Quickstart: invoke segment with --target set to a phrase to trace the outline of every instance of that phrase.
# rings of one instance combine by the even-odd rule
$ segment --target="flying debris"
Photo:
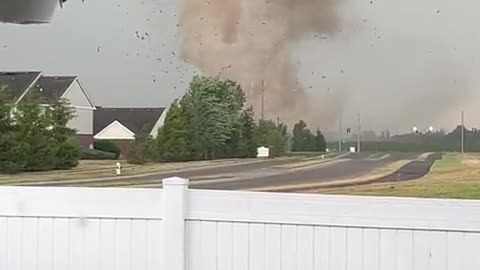
[[[310,34],[316,39],[326,39],[338,33],[341,28],[342,22],[339,5],[341,1],[335,0],[312,0],[248,1],[248,8],[243,8],[241,1],[228,0],[216,1],[209,1],[206,5],[204,0],[183,0],[183,8],[179,23],[179,33],[182,37],[181,56],[197,67],[205,74],[216,75],[228,63],[241,63],[228,70],[228,78],[238,82],[242,85],[251,85],[251,89],[246,93],[248,103],[258,112],[261,104],[259,92],[262,91],[268,101],[265,105],[265,114],[279,116],[287,122],[298,115],[304,115],[308,109],[304,86],[296,80],[298,72],[296,66],[300,66],[300,62],[290,60],[295,46],[291,46],[291,42],[300,41]],[[260,14],[268,14],[268,16],[257,16]],[[245,17],[249,20],[240,20]]]

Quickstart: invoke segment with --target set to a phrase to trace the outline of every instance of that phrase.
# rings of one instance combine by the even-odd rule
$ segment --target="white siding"
[[[100,139],[111,140],[134,140],[135,138],[135,134],[119,122],[118,121],[114,121],[108,126],[93,137],[96,139],[102,140]]]
[[[68,127],[77,131],[77,134],[86,135],[94,135],[93,132],[94,119],[93,116],[94,106],[89,100],[87,96],[81,87],[77,79],[76,79],[62,97],[68,100],[75,111],[75,118],[68,123]]]
[[[63,96],[63,98],[64,98],[68,99],[72,106],[77,107],[91,108],[93,110],[94,106],[89,100],[85,93],[86,92],[83,92],[78,80],[75,80],[68,90],[67,90]]]
[[[94,111],[93,110],[85,109],[73,108],[75,109],[75,113],[74,113],[76,117],[70,121],[69,122],[67,126],[72,129],[76,130],[77,134],[88,135],[93,135],[93,115]]]

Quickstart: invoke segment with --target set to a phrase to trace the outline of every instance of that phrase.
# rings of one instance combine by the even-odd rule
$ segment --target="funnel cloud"
[[[292,59],[292,42],[302,39],[307,34],[316,33],[322,35],[333,35],[341,29],[342,21],[338,12],[339,0],[279,0],[275,1],[255,0],[209,0],[184,0],[180,20],[180,32],[182,40],[182,56],[204,72],[210,75],[220,75],[240,82],[247,96],[248,103],[253,106],[258,117],[262,109],[262,99],[266,118],[280,118],[287,123],[300,116],[308,113],[306,98],[304,87],[297,78],[297,70]]]

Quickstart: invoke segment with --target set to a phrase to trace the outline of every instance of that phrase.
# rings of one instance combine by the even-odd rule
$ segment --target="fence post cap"
[[[186,186],[189,184],[189,180],[187,179],[182,178],[178,177],[173,177],[169,178],[164,178],[162,182],[164,186],[175,186],[182,185]]]

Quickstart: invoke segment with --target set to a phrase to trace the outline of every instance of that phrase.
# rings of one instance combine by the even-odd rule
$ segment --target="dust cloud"
[[[182,57],[209,75],[220,75],[240,82],[247,95],[248,103],[254,107],[257,117],[261,115],[263,94],[265,118],[278,119],[288,123],[308,114],[308,103],[304,88],[297,78],[297,68],[292,59],[292,42],[302,39],[306,34],[316,34],[323,37],[333,35],[341,30],[342,22],[338,10],[341,1],[336,0],[198,0],[184,0],[179,24],[182,41]]]
[[[249,104],[254,107],[258,118],[261,114],[263,91],[265,118],[280,119],[290,125],[299,119],[305,120],[314,128],[319,127],[323,130],[337,131],[340,118],[346,126],[356,126],[357,113],[361,114],[364,128],[379,131],[387,129],[393,132],[408,132],[412,125],[451,128],[457,124],[459,111],[465,108],[468,113],[477,111],[478,106],[469,105],[473,99],[474,89],[480,82],[475,79],[476,67],[472,60],[471,37],[455,31],[469,26],[468,18],[458,17],[453,21],[444,13],[437,13],[439,2],[421,6],[412,4],[407,8],[399,10],[395,1],[380,2],[372,1],[334,0],[183,0],[179,25],[182,57],[208,75],[219,75],[240,82],[247,95]],[[451,38],[445,38],[447,31]]]

